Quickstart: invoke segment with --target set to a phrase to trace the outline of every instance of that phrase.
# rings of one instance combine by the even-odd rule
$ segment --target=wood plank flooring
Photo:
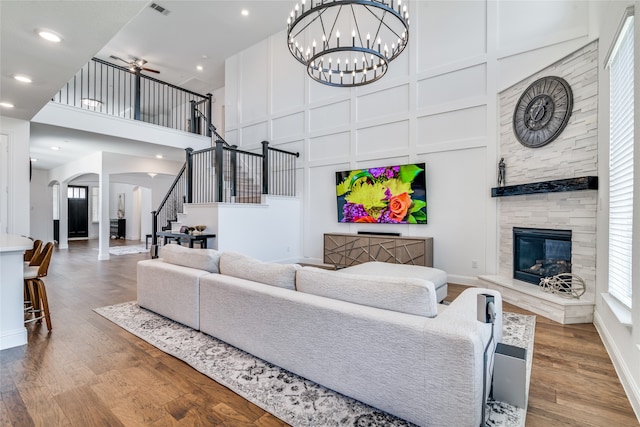
[[[28,324],[29,345],[0,351],[0,426],[154,426],[282,426],[286,424],[176,359],[160,351],[93,312],[93,308],[134,300],[136,296],[136,261],[148,258],[147,254],[112,256],[110,261],[97,261],[97,241],[72,241],[69,250],[55,250],[48,275],[45,279],[52,313],[53,329],[49,334],[45,325]],[[536,331],[527,426],[639,426],[638,422],[621,387],[610,360],[595,329],[592,324],[564,326],[538,316]],[[450,284],[448,300],[455,298],[465,287]],[[505,310],[532,314],[506,303]],[[135,242],[111,241],[115,245]]]

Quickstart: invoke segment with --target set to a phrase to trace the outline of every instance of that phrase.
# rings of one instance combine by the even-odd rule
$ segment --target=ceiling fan
[[[127,64],[128,68],[133,72],[138,71],[146,71],[159,74],[161,72],[154,69],[143,67],[148,62],[145,60],[140,58],[132,57],[131,61],[128,61],[114,55],[110,55],[110,58],[121,61]]]

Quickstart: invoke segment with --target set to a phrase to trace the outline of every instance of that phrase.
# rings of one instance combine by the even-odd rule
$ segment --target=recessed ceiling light
[[[56,151],[60,150],[60,147],[56,146],[52,146],[51,149],[52,150]]]
[[[31,83],[33,81],[28,76],[22,75],[15,75],[14,78],[15,79],[21,82],[27,83]]]
[[[242,16],[247,16],[249,15],[249,11],[246,9],[242,9],[241,12]]]
[[[39,160],[36,158],[31,158],[30,161],[32,162],[36,162]]]
[[[39,32],[38,30],[38,35],[42,38],[48,41],[56,43],[60,42],[62,39],[59,35],[47,30],[40,30]]]
[[[202,71],[203,69],[204,68],[200,65],[199,65],[196,67],[198,71]]]
[[[6,102],[0,102],[0,107],[10,108],[14,108],[14,105],[10,103]]]
[[[163,155],[162,154],[158,154],[157,153],[156,158],[161,159],[163,158]]]
[[[83,98],[81,101],[83,105],[85,105],[93,108],[98,107],[102,104],[99,100],[88,98]]]

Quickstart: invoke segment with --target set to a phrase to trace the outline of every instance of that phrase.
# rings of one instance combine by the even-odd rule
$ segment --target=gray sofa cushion
[[[226,275],[253,281],[269,285],[295,290],[295,284],[296,270],[301,267],[296,264],[282,264],[265,262],[234,252],[223,252],[220,258],[220,273]]]
[[[185,247],[178,244],[168,244],[161,247],[159,255],[164,261],[173,264],[206,271],[210,273],[219,273],[219,268],[220,252],[212,249],[197,249]]]
[[[426,280],[414,278],[407,278],[379,277],[368,275],[348,274],[311,267],[303,267],[296,272],[296,287],[298,291],[350,302],[399,312],[427,317],[437,317],[437,299],[434,284]]]

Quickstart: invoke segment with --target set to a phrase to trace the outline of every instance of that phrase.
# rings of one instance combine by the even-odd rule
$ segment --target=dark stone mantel
[[[598,190],[598,176],[586,176],[583,177],[555,180],[500,187],[495,187],[491,189],[491,197],[500,197],[542,193],[563,192],[585,190]]]

